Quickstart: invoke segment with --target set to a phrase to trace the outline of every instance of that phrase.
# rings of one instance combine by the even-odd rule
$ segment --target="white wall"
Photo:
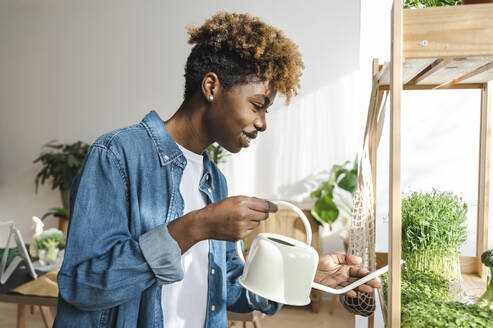
[[[280,97],[268,117],[269,130],[257,139],[250,149],[228,159],[223,168],[229,182],[231,194],[243,194],[277,198],[302,199],[313,189],[315,177],[332,165],[352,158],[359,149],[366,109],[359,106],[359,95],[355,87],[359,82],[359,1],[258,1],[240,2],[223,0],[170,2],[166,1],[34,1],[2,0],[0,7],[0,219],[15,220],[27,240],[31,234],[29,221],[32,215],[41,215],[50,207],[60,206],[59,194],[46,185],[41,187],[38,194],[34,194],[34,178],[41,166],[31,164],[47,141],[55,139],[65,143],[81,139],[91,143],[99,135],[112,129],[137,122],[151,109],[156,109],[165,120],[181,104],[184,81],[183,68],[190,49],[185,28],[187,24],[197,25],[219,10],[249,12],[280,28],[300,46],[306,67],[299,96],[287,108]]]

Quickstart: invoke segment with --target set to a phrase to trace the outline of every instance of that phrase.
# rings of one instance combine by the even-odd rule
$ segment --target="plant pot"
[[[48,251],[45,249],[38,249],[39,261],[41,265],[46,266],[50,265],[55,264],[58,257],[59,249],[57,248],[54,250],[55,254],[54,258],[47,258]]]
[[[463,0],[461,1],[463,5],[476,4],[489,3],[493,3],[493,0]]]

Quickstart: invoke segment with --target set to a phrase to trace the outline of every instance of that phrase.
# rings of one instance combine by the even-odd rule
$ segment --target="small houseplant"
[[[315,199],[315,203],[311,213],[314,219],[321,224],[326,223],[330,225],[338,219],[341,209],[350,216],[352,212],[352,197],[346,201],[344,197],[337,197],[340,190],[344,191],[352,196],[356,187],[358,172],[358,162],[356,158],[353,163],[348,161],[341,165],[334,165],[331,169],[328,180],[323,182],[317,189],[310,194],[311,198]]]
[[[60,144],[52,141],[45,145],[46,150],[41,153],[39,157],[34,160],[33,163],[41,162],[42,168],[35,177],[36,193],[40,184],[44,184],[47,180],[51,180],[52,189],[59,189],[62,201],[62,208],[52,208],[41,218],[42,220],[51,215],[60,218],[68,219],[69,215],[69,192],[72,181],[82,166],[84,159],[88,152],[90,145],[82,141],[78,141],[71,144]]]

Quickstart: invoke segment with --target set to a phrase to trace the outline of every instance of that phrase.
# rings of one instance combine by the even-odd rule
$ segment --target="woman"
[[[138,124],[110,132],[98,138],[91,148],[80,174],[73,182],[71,193],[71,218],[64,262],[58,276],[60,295],[55,327],[227,327],[227,311],[246,312],[258,310],[270,315],[277,312],[281,305],[247,291],[237,283],[244,266],[236,256],[234,242],[245,237],[273,212],[277,211],[277,206],[266,200],[246,196],[228,197],[226,180],[204,151],[214,141],[234,154],[249,146],[259,132],[265,131],[267,110],[279,92],[288,100],[297,93],[303,64],[296,45],[278,30],[249,15],[218,13],[199,28],[189,28],[190,43],[194,45],[186,63],[184,101],[175,114],[164,123],[156,112],[151,112]],[[331,286],[344,286],[357,277],[367,274],[365,270],[351,269],[347,264],[359,264],[360,258],[327,255],[321,257],[316,277],[318,282]],[[375,280],[359,288],[369,293],[379,282]]]

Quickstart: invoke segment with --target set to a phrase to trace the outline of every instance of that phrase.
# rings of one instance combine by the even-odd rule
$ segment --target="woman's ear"
[[[218,92],[220,88],[220,83],[217,74],[213,73],[214,72],[208,72],[204,77],[202,83],[202,93],[206,100],[207,101],[211,103],[213,102],[214,98]]]

